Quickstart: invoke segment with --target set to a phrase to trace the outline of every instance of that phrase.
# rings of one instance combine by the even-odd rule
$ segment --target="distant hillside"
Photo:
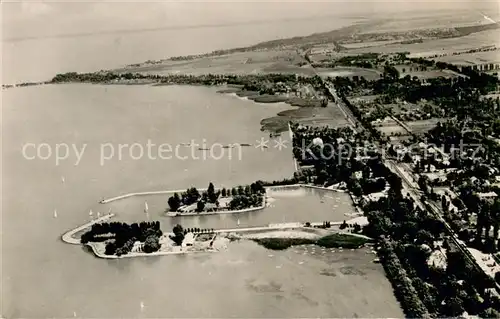
[[[335,30],[326,32],[316,33],[306,36],[299,36],[290,38],[273,40],[259,43],[248,47],[236,48],[224,50],[218,50],[205,54],[174,57],[167,60],[179,61],[182,60],[190,60],[203,57],[217,56],[241,52],[262,50],[293,46],[299,48],[306,49],[313,45],[318,44],[331,43],[350,38],[354,35],[359,35],[358,38],[369,41],[370,37],[390,36],[399,37],[406,35],[413,37],[430,38],[442,38],[459,37],[478,32],[500,28],[499,23],[461,27],[447,28],[431,28],[423,30],[414,30],[390,32],[380,32],[368,33],[365,31],[370,31],[370,27],[374,27],[390,20],[386,19],[384,20],[375,20],[360,23]]]
[[[460,36],[463,36],[478,32],[484,31],[497,29],[500,28],[500,24],[498,23],[490,23],[492,24],[480,25],[473,26],[459,27],[455,28],[460,34]]]

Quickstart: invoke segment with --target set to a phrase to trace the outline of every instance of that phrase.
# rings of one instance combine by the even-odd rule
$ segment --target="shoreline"
[[[196,253],[213,253],[219,251],[214,249],[204,250],[191,250],[193,251],[184,250],[174,251],[158,251],[149,253],[139,252],[133,252],[123,255],[119,256],[113,255],[107,255],[99,251],[98,247],[97,247],[96,243],[88,243],[84,245],[91,248],[95,256],[99,258],[106,259],[120,259],[124,258],[145,257],[161,256],[170,255],[178,255]]]
[[[212,232],[223,235],[223,238],[228,239],[232,237],[236,239],[251,240],[255,237],[266,238],[280,238],[284,239],[291,238],[305,238],[307,234],[314,234],[317,236],[332,234],[340,234],[372,240],[371,238],[361,234],[347,232],[337,228],[334,226],[339,226],[344,222],[331,222],[333,228],[323,229],[314,228],[314,226],[321,226],[322,222],[315,222],[311,223],[311,227],[307,227],[302,223],[298,222],[296,223],[270,224],[266,226],[256,226],[244,228],[219,229]],[[111,255],[107,255],[102,252],[99,246],[100,243],[89,242],[82,246],[89,246],[96,257],[106,259],[114,259],[138,257],[143,257],[186,254],[197,253],[209,253],[218,252],[218,249],[190,250],[184,250],[182,246],[177,251],[159,251],[150,253],[138,252],[132,252],[121,256]],[[114,213],[109,214],[77,227],[69,231],[62,235],[62,240],[66,243],[76,245],[82,245],[79,239],[73,237],[74,234],[95,224],[114,217]],[[272,236],[279,232],[281,236]]]
[[[266,208],[267,201],[267,197],[265,197],[265,198],[262,205],[257,207],[252,207],[240,210],[221,211],[205,212],[192,212],[188,213],[170,212],[170,211],[166,213],[166,216],[170,217],[191,216],[209,215],[228,214],[242,213],[249,212],[257,211]]]

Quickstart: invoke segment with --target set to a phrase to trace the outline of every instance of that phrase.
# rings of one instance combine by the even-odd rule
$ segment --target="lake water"
[[[260,131],[260,121],[288,108],[284,104],[263,105],[216,93],[214,88],[172,86],[167,87],[79,85],[59,85],[10,89],[3,92],[2,129],[7,135],[3,136],[2,219],[2,297],[4,318],[66,318],[75,315],[84,318],[162,317],[240,317],[355,316],[397,317],[403,316],[380,266],[372,263],[373,256],[362,252],[328,252],[328,257],[308,257],[290,250],[272,253],[252,243],[232,243],[227,252],[194,256],[179,256],[111,261],[98,259],[84,249],[60,242],[60,234],[88,220],[88,209],[95,209],[100,198],[136,191],[182,189],[190,186],[205,187],[209,180],[226,187],[262,180],[281,179],[293,175],[294,167],[290,148],[279,150],[270,141],[268,149],[244,147],[240,158],[204,158],[199,154],[182,153],[183,159],[153,159],[147,156],[137,159],[123,149],[121,159],[118,154],[118,144],[148,143],[178,145],[191,141],[227,144],[238,142],[255,144],[261,138],[268,138],[268,134]],[[299,192],[272,194],[275,215],[265,215],[269,211],[256,212],[241,223],[264,224],[283,220],[272,220],[276,216],[289,220],[326,217],[325,213],[342,220],[344,199],[334,199],[345,194],[307,194]],[[66,143],[80,149],[87,144],[79,163],[73,152],[57,166],[54,158],[28,160],[23,155],[23,145],[47,143],[53,150],[56,144]],[[191,218],[192,224],[214,228],[235,223],[232,215],[223,220],[208,216]],[[101,147],[104,143],[116,148],[114,156],[100,164]],[[157,204],[152,201],[150,206],[165,225],[167,217],[159,217],[166,198]],[[123,216],[143,210],[143,200],[122,211]],[[316,203],[313,210],[306,206],[322,195],[324,203]],[[28,147],[27,156],[35,156],[35,150]]]
[[[97,204],[91,209],[105,213],[110,210],[116,214],[118,219],[130,222],[143,221],[146,217],[144,213],[145,201],[148,205],[149,218],[160,221],[164,231],[171,231],[174,225],[180,224],[184,227],[200,227],[221,229],[238,227],[238,221],[240,222],[239,227],[265,226],[272,223],[313,222],[329,221],[333,222],[351,219],[348,214],[355,213],[349,194],[318,189],[302,188],[298,187],[278,190],[268,189],[267,194],[269,198],[269,206],[261,210],[251,212],[227,214],[171,217],[165,216],[165,210],[168,206],[167,201],[172,194],[166,195],[158,195],[136,196],[120,200],[105,205]]]
[[[127,32],[97,33],[85,36],[73,36],[49,38],[42,37],[19,41],[6,39],[2,44],[2,52],[3,68],[2,77],[3,83],[16,83],[30,81],[43,81],[52,78],[55,74],[72,71],[85,72],[122,67],[129,64],[167,58],[171,56],[206,53],[216,50],[248,46],[263,41],[298,36],[303,36],[318,32],[323,32],[333,30],[360,20],[335,17],[321,17],[299,21],[293,20],[274,23],[234,25],[221,27],[210,27],[173,30],[164,30],[160,28],[154,31],[142,32]],[[11,34],[16,30],[10,30]],[[59,30],[59,34],[65,30]]]

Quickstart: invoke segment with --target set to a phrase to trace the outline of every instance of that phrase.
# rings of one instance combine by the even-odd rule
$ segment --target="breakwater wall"
[[[98,203],[105,204],[124,199],[136,196],[164,195],[168,194],[179,193],[185,192],[185,188],[181,190],[166,190],[158,191],[138,192],[130,193],[108,198],[102,200]],[[296,188],[300,187],[318,189],[337,192],[345,192],[344,190],[317,186],[305,184],[293,184],[291,185],[287,185],[267,186],[263,187],[266,189],[275,190],[290,188]],[[199,191],[206,191],[206,188],[198,188]],[[258,207],[259,210],[263,208]],[[243,212],[241,211],[235,211],[238,212]],[[220,213],[219,211],[215,213]]]

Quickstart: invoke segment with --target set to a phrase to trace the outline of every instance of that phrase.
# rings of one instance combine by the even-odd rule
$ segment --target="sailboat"
[[[141,300],[140,304],[141,312],[145,307],[143,300],[142,302]]]
[[[240,224],[240,220],[238,218],[237,223],[238,227]]]
[[[89,215],[92,219],[93,215],[93,211],[91,209],[89,212]]]
[[[149,209],[148,206],[147,201],[145,201],[144,206],[144,211],[147,215]]]
[[[100,218],[100,212],[98,210],[97,214],[97,218]]]
[[[61,178],[61,182],[64,183],[65,181],[65,179],[63,175]]]
[[[54,210],[54,218],[57,218],[57,210]]]

